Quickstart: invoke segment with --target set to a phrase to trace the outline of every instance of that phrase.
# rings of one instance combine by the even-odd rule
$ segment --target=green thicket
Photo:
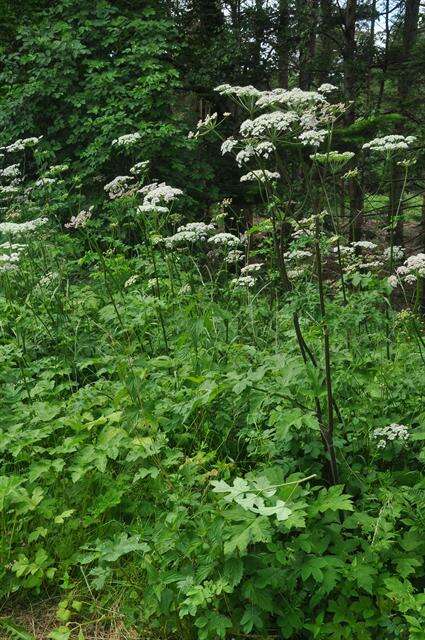
[[[54,609],[56,620],[46,633],[51,640],[94,640],[113,632],[124,638],[243,638],[424,640],[425,636],[425,408],[425,230],[421,105],[424,43],[419,2],[244,2],[234,1],[148,2],[59,0],[55,4],[33,0],[18,7],[3,0],[0,27],[0,141],[7,147],[18,139],[44,136],[2,151],[0,182],[0,639],[33,639],[26,612]],[[255,89],[213,91],[223,82],[266,90],[279,86],[313,91],[323,82],[335,84],[334,99],[309,97],[297,115],[311,117],[310,105],[327,128],[320,148],[302,144],[301,128],[239,136],[241,121],[258,116]],[[238,137],[239,150],[266,141],[273,150],[270,158],[253,154],[239,164],[220,152],[219,141]],[[372,139],[391,134],[402,136],[406,146],[382,154],[362,146]],[[104,186],[118,176],[128,176],[118,194]],[[156,181],[175,187],[152,201]],[[115,142],[121,135],[138,134],[131,145]],[[271,103],[264,113],[275,114],[288,109]],[[15,226],[36,220],[25,232]],[[240,182],[241,173],[260,172]]]

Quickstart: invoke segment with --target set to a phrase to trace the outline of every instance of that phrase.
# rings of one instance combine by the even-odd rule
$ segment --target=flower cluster
[[[419,253],[406,259],[402,266],[398,267],[396,270],[396,274],[399,279],[404,280],[407,284],[411,284],[415,283],[418,277],[422,278],[425,277],[425,253]]]
[[[397,441],[401,443],[405,443],[409,439],[410,435],[408,427],[401,424],[393,423],[385,427],[374,429],[373,433],[373,437],[377,440],[377,448],[385,448],[390,442]]]
[[[21,223],[7,222],[0,223],[0,233],[12,236],[16,236],[20,235],[34,231],[41,226],[45,225],[48,221],[48,219],[44,217],[40,217],[26,222]]]
[[[241,242],[240,238],[230,233],[221,232],[209,238],[208,242],[216,246],[228,248],[235,248],[240,246]]]
[[[21,173],[19,166],[19,164],[13,164],[6,167],[2,170],[0,170],[0,177],[11,179],[19,178],[19,177]]]
[[[255,278],[251,275],[241,275],[240,277],[232,279],[231,284],[233,287],[238,288],[242,288],[242,289],[247,287],[250,288],[254,286],[256,282]]]
[[[226,256],[224,258],[224,262],[228,264],[233,264],[238,262],[244,259],[244,253],[241,251],[236,249],[228,252]]]
[[[112,141],[112,145],[127,147],[134,145],[137,141],[141,139],[142,135],[138,132],[137,132],[129,134],[123,135],[117,138]]]
[[[330,93],[337,90],[337,87],[334,85],[330,83],[324,83],[318,87],[317,91],[321,94],[325,94]]]
[[[263,263],[252,263],[245,265],[241,270],[241,275],[243,276],[255,274],[259,272],[262,268],[264,266]]]
[[[133,175],[138,175],[142,173],[147,169],[149,165],[149,161],[148,160],[146,161],[142,161],[137,163],[133,166],[130,169],[130,173]]]
[[[308,145],[316,147],[320,146],[324,140],[327,133],[326,129],[321,129],[317,130],[315,129],[311,129],[300,133],[299,138],[303,145]]]
[[[294,122],[297,122],[299,118],[296,113],[292,112],[274,111],[276,112],[262,114],[254,119],[248,119],[243,122],[240,127],[240,132],[243,137],[259,138],[267,136],[275,136],[288,130]]]
[[[275,145],[271,142],[267,141],[263,141],[253,145],[249,144],[236,155],[236,161],[240,167],[247,162],[252,158],[260,157],[268,159],[275,150]]]
[[[30,148],[36,146],[43,136],[37,137],[31,137],[23,139],[18,139],[13,143],[0,149],[4,150],[8,153],[18,152],[27,149],[25,148]]]
[[[136,274],[133,275],[129,277],[124,284],[124,288],[128,288],[132,286],[139,278],[140,277]]]
[[[233,151],[234,147],[237,146],[238,142],[234,137],[230,137],[223,142],[221,146],[221,151],[222,155],[224,155]]]
[[[392,253],[391,251],[391,247],[386,248],[383,253],[384,259],[389,261],[391,258],[391,253],[392,255],[392,260],[396,262],[397,262],[403,259],[404,255],[404,248],[396,245],[395,244],[392,248]]]
[[[37,188],[39,188],[51,186],[57,182],[57,179],[52,177],[42,177],[35,181],[35,182],[33,186]]]
[[[65,228],[74,228],[72,229],[82,228],[86,226],[88,220],[91,218],[94,207],[92,206],[87,210],[83,210],[79,212],[76,216],[72,216],[69,222],[64,224]]]
[[[200,119],[197,124],[196,127],[197,130],[196,133],[192,131],[189,132],[188,137],[189,139],[194,138],[198,138],[201,133],[209,131],[213,129],[216,125],[218,116],[217,112],[207,115],[204,119]]]
[[[413,136],[406,136],[393,134],[382,137],[378,137],[363,145],[363,149],[384,153],[389,153],[393,151],[406,150],[415,142],[416,138]]]
[[[266,107],[279,105],[295,110],[304,110],[305,108],[325,101],[324,95],[316,91],[305,91],[299,88],[295,88],[291,90],[277,88],[277,89],[262,92],[256,103],[258,107]]]
[[[181,189],[172,187],[163,182],[161,183],[155,182],[145,186],[138,191],[143,197],[143,206],[150,205],[153,209],[157,209],[157,205],[161,203],[168,204],[184,193]]]
[[[115,199],[120,197],[124,195],[128,190],[130,186],[131,181],[135,179],[131,176],[118,176],[109,183],[104,186],[104,190],[107,192],[110,199]]]
[[[254,181],[265,182],[269,180],[276,180],[280,178],[279,172],[273,172],[266,169],[257,169],[259,170],[254,170],[247,173],[240,177],[240,182],[250,182]]]
[[[212,224],[208,224],[201,222],[193,222],[179,227],[178,226],[177,233],[164,239],[165,246],[170,249],[187,244],[192,244],[198,242],[207,240],[215,230],[215,226]]]

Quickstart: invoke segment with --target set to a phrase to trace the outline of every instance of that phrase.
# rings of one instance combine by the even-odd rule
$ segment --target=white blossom
[[[238,143],[236,139],[232,137],[228,138],[229,139],[224,140],[221,146],[221,151],[222,155],[224,155],[231,152]]]
[[[174,199],[183,194],[182,189],[171,187],[164,182],[160,183],[155,182],[145,186],[138,191],[144,196],[143,205],[156,205],[162,202],[167,203],[172,202]]]
[[[325,100],[324,96],[315,91],[305,91],[299,88],[295,88],[290,90],[278,88],[273,90],[263,92],[255,104],[260,107],[266,107],[276,105],[284,105],[288,108],[293,109],[302,109],[311,104],[319,104]]]
[[[134,284],[139,278],[140,277],[136,274],[133,275],[129,277],[124,284],[124,288],[128,288]]]
[[[52,177],[41,177],[34,183],[34,187],[40,188],[41,187],[51,186],[57,182],[57,179]]]
[[[11,235],[21,235],[25,233],[31,232],[41,226],[45,225],[48,221],[48,219],[44,217],[38,218],[25,222],[21,223],[7,222],[0,223],[0,233]]]
[[[257,181],[264,182],[268,180],[276,180],[280,178],[280,174],[277,172],[272,172],[266,169],[257,169],[259,170],[254,170],[243,175],[240,179],[241,182],[248,182]]]
[[[178,227],[177,233],[171,236],[164,238],[164,243],[167,248],[172,248],[187,244],[192,244],[196,242],[206,241],[211,234],[215,231],[215,226],[212,224],[208,224],[201,222],[194,222]]]
[[[65,228],[82,228],[86,226],[87,222],[91,217],[94,206],[92,206],[87,210],[83,210],[79,212],[76,216],[72,216],[69,222],[64,224]]]
[[[392,152],[390,151],[407,150],[415,141],[417,137],[411,136],[395,135],[390,135],[376,138],[363,145],[363,149],[385,153]]]
[[[133,175],[138,175],[144,171],[149,165],[149,161],[148,160],[146,161],[142,161],[137,163],[133,166],[130,169],[130,173]]]
[[[261,95],[261,91],[260,91],[251,85],[243,86],[232,86],[229,84],[223,84],[216,87],[214,90],[222,95],[232,96],[241,99],[256,99]]]
[[[246,287],[250,288],[254,286],[256,281],[254,277],[251,275],[244,275],[246,276],[241,276],[237,278],[232,279],[231,284],[233,286],[236,288],[246,288]]]
[[[396,273],[398,277],[405,280],[408,284],[412,284],[416,281],[417,277],[425,277],[425,253],[418,253],[418,254],[408,257],[402,265],[396,269]]]
[[[157,213],[166,213],[170,212],[168,207],[152,204],[147,203],[137,207],[137,213],[141,214],[146,213],[156,212]]]
[[[303,132],[299,135],[299,139],[302,143],[304,145],[316,146],[320,146],[323,142],[327,133],[327,131],[323,129],[317,130],[311,129],[313,130],[308,130]]]
[[[21,151],[25,150],[26,148],[30,148],[36,146],[43,136],[37,137],[31,137],[23,139],[18,139],[13,143],[7,146],[2,148],[9,153]]]
[[[20,176],[21,172],[19,166],[19,164],[12,164],[1,170],[0,171],[0,176],[4,178],[16,178]]]
[[[287,131],[293,123],[298,121],[299,117],[295,112],[290,111],[286,112],[282,111],[274,111],[276,112],[262,114],[253,120],[248,119],[243,122],[240,127],[240,132],[243,137],[263,137],[266,135],[278,134]]]
[[[368,241],[358,241],[356,242],[351,243],[352,247],[366,250],[371,251],[375,249],[376,249],[377,245],[375,243]]]
[[[224,261],[228,264],[232,264],[240,261],[244,259],[244,254],[242,251],[238,250],[232,250],[228,252],[228,254],[224,257]]]
[[[104,186],[104,190],[109,194],[110,199],[114,199],[120,197],[126,193],[129,188],[129,183],[135,179],[131,176],[117,176],[109,183]]]
[[[409,439],[410,435],[408,427],[401,424],[393,423],[385,427],[379,428],[374,429],[373,433],[373,437],[377,440],[377,448],[385,448],[390,442],[397,441],[403,444]]]
[[[258,273],[262,268],[264,266],[263,263],[251,263],[244,266],[241,270],[241,275],[245,276],[247,275],[251,275],[254,273]]]
[[[400,261],[404,256],[404,248],[396,245],[395,244],[392,248],[392,259],[395,261]],[[386,260],[390,260],[391,256],[391,247],[389,247],[384,250],[383,255]]]
[[[241,242],[240,238],[230,233],[219,233],[209,238],[208,242],[217,246],[221,246],[231,248],[235,248],[240,246]]]
[[[322,83],[318,88],[318,92],[322,94],[325,94],[330,93],[337,90],[337,87],[334,85],[330,83]]]
[[[112,141],[112,145],[122,146],[126,147],[134,145],[137,141],[141,139],[142,135],[138,132],[133,132],[135,133],[126,134],[121,136],[117,138]]]

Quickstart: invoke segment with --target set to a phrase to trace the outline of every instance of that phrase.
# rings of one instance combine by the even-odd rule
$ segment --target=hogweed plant
[[[73,191],[72,166],[46,163],[39,137],[8,144],[0,177],[4,221],[0,223],[1,379],[4,387],[0,433],[0,594],[12,602],[23,602],[26,592],[58,599],[58,625],[51,638],[83,640],[89,620],[106,621],[116,615],[140,634],[151,637],[211,640],[240,637],[421,639],[423,624],[423,442],[425,421],[423,409],[425,347],[416,291],[425,275],[424,256],[396,243],[392,231],[385,247],[373,236],[351,241],[339,187],[355,177],[360,155],[342,146],[338,131],[346,106],[330,102],[336,88],[327,83],[312,91],[219,86],[220,99],[235,101],[234,114],[209,114],[190,136],[194,145],[207,134],[219,136],[222,154],[233,156],[243,191],[256,206],[250,227],[239,224],[235,202],[226,197],[206,214],[189,217],[184,189],[151,174],[151,163],[137,152],[143,138],[137,131],[114,138],[110,145],[126,164],[99,183],[99,200],[89,202]],[[412,161],[412,139],[389,136],[373,140],[362,153],[403,163],[405,190]],[[39,171],[28,176],[19,154],[39,154]],[[241,113],[245,114],[234,136],[222,140],[220,130]],[[397,221],[397,210],[389,222],[390,232]],[[391,339],[391,358],[385,357]]]

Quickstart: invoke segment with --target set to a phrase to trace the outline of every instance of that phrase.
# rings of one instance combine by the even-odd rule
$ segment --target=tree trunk
[[[278,66],[278,80],[279,86],[288,89],[289,67],[289,51],[290,47],[289,30],[289,11],[288,0],[279,0],[279,12],[277,30],[277,44]]]
[[[333,17],[333,5],[332,0],[320,0],[320,25],[316,59],[318,68],[317,73],[318,83],[323,83],[329,80],[332,63],[333,59],[334,43],[331,37],[328,37],[334,32]]]
[[[318,0],[297,0],[297,20],[300,40],[299,49],[299,84],[301,89],[309,90],[313,80],[313,76],[316,47],[317,18]]]
[[[356,38],[357,0],[347,0],[344,34],[344,88],[345,98],[348,105],[345,118],[347,125],[351,125],[355,120],[356,115],[355,111],[356,83]],[[350,215],[350,235],[352,239],[359,240],[362,234],[363,218],[363,191],[361,185],[361,177],[360,176],[351,179],[349,183]]]
[[[412,64],[412,51],[417,38],[419,14],[420,0],[405,0],[405,11],[404,15],[402,47],[399,73],[398,76],[398,103],[400,113],[406,116],[409,112],[412,105],[410,104],[411,88],[415,80],[415,71]],[[392,193],[390,212],[392,216],[395,210],[398,214],[394,233],[394,240],[397,244],[402,245],[404,237],[402,190],[403,173],[402,169],[398,164],[393,164],[391,193]],[[401,121],[396,128],[399,134],[405,134],[405,122]]]

